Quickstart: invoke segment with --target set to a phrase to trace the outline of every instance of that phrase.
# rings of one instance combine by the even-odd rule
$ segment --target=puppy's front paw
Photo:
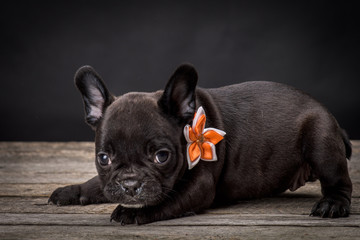
[[[51,203],[59,206],[64,205],[79,205],[80,203],[80,186],[78,185],[69,185],[71,186],[62,187],[55,190],[51,195],[48,201],[49,205]]]
[[[323,218],[330,217],[328,218],[348,217],[350,212],[350,203],[346,200],[337,200],[330,198],[323,198],[313,206],[310,216],[319,216]]]
[[[121,225],[134,224],[135,222],[136,210],[122,207],[121,205],[118,205],[116,209],[112,213],[110,221],[115,221],[121,223]]]

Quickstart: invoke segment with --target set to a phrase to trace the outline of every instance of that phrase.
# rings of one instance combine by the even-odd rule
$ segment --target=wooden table
[[[308,216],[315,201],[320,198],[320,188],[318,182],[309,184],[293,193],[287,192],[275,198],[267,198],[249,201],[242,201],[231,207],[209,210],[202,214],[194,216],[159,222],[141,226],[132,225],[128,226],[122,226],[117,223],[110,223],[110,214],[117,204],[108,204],[81,206],[69,206],[59,207],[47,204],[48,197],[55,188],[69,184],[81,183],[96,175],[94,163],[94,144],[87,142],[50,143],[44,142],[0,142],[0,239],[135,239],[230,239],[327,239],[331,238],[344,239],[360,239],[360,141],[353,141],[353,157],[349,164],[350,172],[354,186],[351,217],[347,218],[335,219],[324,219]]]

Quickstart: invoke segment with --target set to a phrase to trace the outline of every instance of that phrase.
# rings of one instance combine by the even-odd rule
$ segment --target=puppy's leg
[[[100,182],[98,176],[95,177],[82,184],[65,186],[57,189],[52,193],[48,201],[50,203],[57,204],[58,206],[63,205],[80,205],[78,204],[84,205],[98,203],[105,203],[110,201],[106,199],[100,186]]]
[[[328,217],[332,218],[341,217],[347,217],[350,212],[352,185],[349,175],[347,165],[347,157],[349,158],[351,154],[351,147],[346,137],[338,133],[341,131],[338,127],[338,131],[334,131],[334,128],[330,129],[324,129],[319,126],[313,136],[307,139],[308,143],[305,146],[306,151],[305,155],[318,179],[320,180],[323,197],[320,201],[315,204],[311,212],[312,216]]]

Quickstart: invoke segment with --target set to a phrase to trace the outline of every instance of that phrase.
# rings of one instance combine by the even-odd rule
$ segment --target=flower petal
[[[204,129],[206,120],[206,116],[205,115],[201,115],[195,125],[194,130],[194,131],[197,136],[200,136],[202,133]]]
[[[208,161],[216,161],[217,159],[216,150],[215,145],[210,142],[203,142],[201,146],[201,159]]]
[[[189,137],[191,141],[196,141],[197,139],[196,135],[195,135],[194,131],[190,126],[189,131]]]
[[[197,121],[201,115],[205,115],[205,112],[202,106],[201,105],[195,113],[194,117],[193,122],[197,122]],[[194,127],[194,126],[195,125],[191,126]]]
[[[198,159],[201,155],[201,151],[199,146],[196,142],[192,142],[194,143],[189,144],[188,148],[188,152],[187,150],[189,157],[190,161],[193,162]]]
[[[188,165],[188,169],[192,169],[195,165],[197,165],[201,158],[200,151],[198,144],[194,143],[189,143],[187,146],[187,157]],[[193,158],[197,155],[194,155],[194,151],[190,150],[191,149],[195,149],[198,148],[199,154],[195,159]],[[190,156],[192,155],[192,157]],[[190,154],[191,152],[191,155]]]
[[[207,128],[205,129],[204,130],[204,137],[206,140],[207,141],[213,143],[215,145],[219,142],[225,137],[222,137],[226,134],[225,132],[214,128]]]
[[[197,136],[198,136],[203,133],[204,127],[205,127],[206,117],[204,109],[202,107],[198,107],[200,108],[198,109],[193,120],[193,122],[192,126],[193,130]]]
[[[184,128],[184,134],[185,138],[188,143],[191,143],[197,140],[197,139],[194,132],[193,133],[193,129],[190,127],[191,126],[187,124]]]
[[[184,132],[184,136],[186,140],[188,143],[192,142],[189,136],[189,130],[190,126],[188,124],[184,127],[183,134]]]

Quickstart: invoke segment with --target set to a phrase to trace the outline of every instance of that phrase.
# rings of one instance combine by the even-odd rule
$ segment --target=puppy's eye
[[[154,163],[155,162],[156,163],[161,163],[159,164],[166,162],[170,157],[170,151],[167,149],[161,149],[155,153]]]
[[[98,152],[97,159],[98,161],[101,166],[106,166],[111,164],[111,161],[109,156],[108,155],[108,154],[101,152],[99,154]]]

